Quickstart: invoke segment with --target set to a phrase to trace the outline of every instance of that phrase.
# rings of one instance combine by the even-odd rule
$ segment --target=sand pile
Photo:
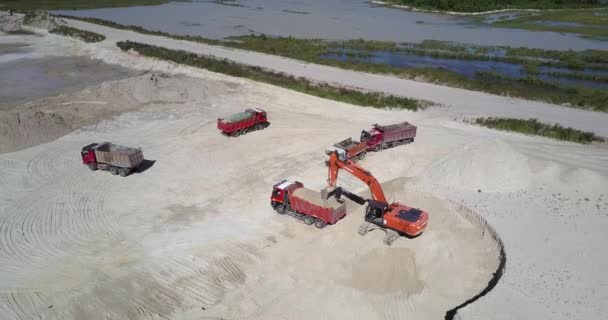
[[[304,188],[299,188],[293,192],[293,195],[303,199],[307,201],[322,207],[334,209],[339,208],[342,204],[337,201],[334,197],[330,197],[329,199],[325,200],[322,198],[320,192],[319,192]]]
[[[32,109],[4,112],[0,112],[0,153],[18,149],[22,146],[26,146],[33,145],[50,138],[51,139],[61,136],[71,130],[70,121],[65,119],[60,113],[39,111]]]
[[[607,177],[601,175],[596,172],[583,168],[576,168],[578,169],[563,171],[559,178],[570,186],[581,190],[582,191],[592,193],[604,192],[607,190],[604,189],[607,183]]]
[[[220,83],[209,84],[196,79],[162,76],[158,82],[150,80],[151,74],[114,81],[108,81],[94,87],[87,88],[78,92],[32,101],[5,111],[0,110],[0,153],[9,152],[53,140],[81,127],[96,123],[100,120],[107,119],[124,112],[135,110],[142,107],[157,104],[183,104],[193,99],[202,99],[212,92],[218,92],[224,90],[224,85]]]
[[[532,177],[527,157],[517,151],[507,143],[501,140],[486,140],[468,145],[448,154],[430,166],[426,173],[421,175],[423,181],[431,184],[435,184],[474,191],[480,190],[490,192],[510,192],[524,189],[530,184]]]
[[[356,289],[367,292],[371,292],[380,294],[397,292],[404,293],[408,295],[420,293],[424,287],[424,283],[420,280],[416,265],[416,261],[414,252],[407,248],[390,248],[386,247],[373,250],[365,254],[358,256],[353,264],[352,273],[352,278],[349,285]]]

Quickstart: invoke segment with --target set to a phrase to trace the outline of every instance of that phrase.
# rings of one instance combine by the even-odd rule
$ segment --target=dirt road
[[[173,49],[184,50],[200,54],[215,56],[246,64],[258,66],[314,80],[332,83],[432,101],[451,108],[442,112],[464,117],[489,116],[501,116],[519,118],[538,118],[545,122],[556,123],[586,131],[592,131],[599,135],[608,137],[608,113],[592,112],[557,106],[546,103],[529,101],[466,90],[386,76],[366,73],[306,63],[286,58],[248,51],[226,48],[185,41],[115,29],[80,21],[66,19],[71,26],[105,35],[107,45],[113,45],[118,41],[129,40]]]

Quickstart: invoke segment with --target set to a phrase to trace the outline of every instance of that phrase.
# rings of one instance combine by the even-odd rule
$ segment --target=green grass
[[[393,42],[364,40],[328,41],[317,39],[300,39],[289,37],[270,37],[263,35],[249,35],[229,38],[232,42],[223,43],[222,45],[287,57],[316,63],[329,64],[328,60],[318,57],[323,54],[340,52],[340,50],[379,51],[427,56],[435,58],[466,60],[493,61],[519,64],[536,63],[542,66],[548,66],[581,69],[591,69],[608,70],[608,51],[588,50],[579,52],[569,51],[543,50],[520,48],[498,47],[467,46],[446,42],[426,40],[419,44],[400,44]],[[489,52],[505,51],[506,56],[489,55]],[[208,43],[209,39],[199,38],[200,42]],[[539,62],[538,58],[554,60]],[[358,54],[366,54],[364,51]]]
[[[65,26],[59,26],[49,31],[50,33],[59,34],[72,37],[77,38],[86,42],[91,43],[103,41],[106,37],[103,35],[91,32]]]
[[[446,11],[469,12],[478,12],[505,9],[553,9],[576,8],[584,8],[600,6],[599,0],[382,0],[391,4],[411,6],[422,9]]]
[[[492,26],[496,27],[522,29],[537,31],[548,31],[564,33],[571,33],[593,38],[598,38],[600,39],[608,37],[608,15],[608,8],[599,8],[590,10],[570,10],[550,11],[538,13],[522,13],[521,16],[514,19],[494,22]],[[560,22],[575,23],[579,25],[568,26],[560,25],[550,25],[542,24],[542,22]]]
[[[502,94],[530,99],[541,100],[557,104],[569,104],[573,107],[604,112],[608,112],[608,92],[605,90],[598,90],[580,87],[566,86],[556,83],[544,81],[532,76],[519,79],[505,76],[490,72],[479,72],[476,84],[472,89],[480,90],[497,94]]]
[[[168,0],[0,0],[0,9],[5,10],[12,9],[18,11],[41,10],[55,10],[64,9],[68,10],[73,9],[88,9],[114,7],[142,6],[147,5],[157,5],[169,2]]]
[[[572,79],[585,80],[597,82],[608,82],[608,75],[607,75],[585,74],[576,72],[572,73],[558,72],[548,72],[547,74],[554,77],[568,78]]]
[[[236,3],[235,4],[235,0],[214,0],[213,3],[223,5],[237,7],[244,7],[244,5]]]
[[[608,69],[608,63],[603,63],[608,57],[604,51],[588,50],[584,52],[540,50],[535,49],[494,47],[465,47],[446,42],[426,41],[417,45],[402,45],[392,42],[359,40],[339,41],[329,41],[318,39],[298,39],[290,37],[275,38],[262,35],[257,35],[235,37],[225,40],[215,40],[194,36],[180,36],[157,31],[151,31],[135,26],[126,26],[103,20],[84,18],[83,20],[121,29],[185,40],[262,52],[324,65],[372,73],[389,74],[399,77],[420,79],[430,82],[502,95],[569,105],[573,107],[608,112],[608,93],[598,90],[564,86],[542,81],[535,77],[536,73],[530,72],[527,79],[515,79],[492,74],[482,74],[476,79],[470,79],[452,71],[434,68],[399,68],[388,65],[354,61],[341,61],[321,58],[320,55],[346,49],[372,51],[380,50],[409,53],[418,53],[441,58],[490,60],[524,64],[527,71],[533,71],[534,67],[529,65],[564,67]],[[496,51],[501,50],[506,52],[506,57],[492,57],[481,54]],[[538,58],[549,58],[554,60],[539,62]]]
[[[433,40],[425,40],[417,46],[419,49],[434,50],[443,50],[453,52],[461,52],[463,53],[467,51],[467,46],[463,45],[456,44],[443,41]]]
[[[64,15],[54,15],[58,17],[71,19],[84,21],[93,23],[117,29],[133,31],[144,34],[155,35],[162,36],[175,39],[196,42],[198,42],[215,45],[223,45],[225,46],[229,44],[229,42],[225,41],[210,39],[197,36],[181,35],[175,35],[160,31],[154,31],[148,30],[138,26],[130,25],[124,25],[120,24],[110,21],[101,19],[93,18],[83,18]]]
[[[536,75],[540,74],[540,67],[538,63],[526,63],[523,67],[524,72],[528,74],[529,75]]]
[[[566,67],[569,65],[576,66],[582,68],[593,68],[595,64],[608,64],[608,51],[595,50],[575,51],[571,50],[567,51],[547,50],[531,48],[525,48],[505,48],[507,56],[511,57],[528,58],[535,58],[552,59],[560,62]]]
[[[536,119],[529,119],[525,120],[521,119],[505,118],[490,118],[477,118],[474,122],[475,124],[498,130],[517,132],[526,134],[546,137],[559,140],[585,144],[593,142],[602,142],[605,140],[591,132],[585,132],[568,127],[568,129],[557,124],[553,124],[553,125],[540,122]]]
[[[35,32],[23,29],[18,29],[20,30],[14,30],[6,32],[7,34],[14,35],[38,35]]]
[[[416,110],[426,107],[429,103],[413,99],[388,95],[376,92],[363,92],[355,90],[331,86],[325,83],[314,83],[303,78],[296,78],[287,74],[268,71],[259,67],[249,66],[232,62],[225,59],[219,59],[198,55],[184,51],[172,50],[160,47],[127,41],[116,43],[123,50],[134,50],[142,55],[170,61],[237,77],[241,77],[270,84],[320,97],[362,106],[369,106],[379,108],[394,108]]]

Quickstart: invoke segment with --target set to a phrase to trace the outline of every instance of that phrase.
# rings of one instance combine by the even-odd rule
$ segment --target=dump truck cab
[[[267,122],[267,116],[266,111],[263,110],[259,108],[253,108],[251,109],[247,109],[246,111],[251,113],[255,115],[256,117],[257,123],[263,123]]]
[[[97,143],[93,143],[91,144],[86,146],[82,148],[81,152],[81,156],[83,164],[87,165],[90,164],[95,164],[98,162],[97,161],[94,149],[99,145]]]
[[[383,141],[383,133],[375,128],[373,128],[369,130],[364,130],[362,131],[360,141],[366,143],[368,149],[373,149],[377,146],[381,146]]]
[[[361,134],[361,141],[366,143],[368,151],[379,151],[382,149],[393,147],[413,142],[418,128],[406,121],[404,122],[388,125],[384,125],[374,124],[370,130],[363,130]]]
[[[283,180],[273,185],[273,190],[271,196],[271,205],[274,210],[278,205],[282,205],[288,209],[290,204],[289,199],[290,193],[299,188],[303,188],[303,184],[297,181],[293,183],[287,180]]]

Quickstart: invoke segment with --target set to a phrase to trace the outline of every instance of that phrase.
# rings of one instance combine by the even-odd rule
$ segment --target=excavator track
[[[384,240],[383,238],[383,243],[389,246],[397,239],[400,237],[400,234],[397,232],[393,230],[389,229],[385,229],[386,233]]]
[[[367,221],[360,225],[358,232],[359,235],[363,236],[376,227],[375,225]]]

